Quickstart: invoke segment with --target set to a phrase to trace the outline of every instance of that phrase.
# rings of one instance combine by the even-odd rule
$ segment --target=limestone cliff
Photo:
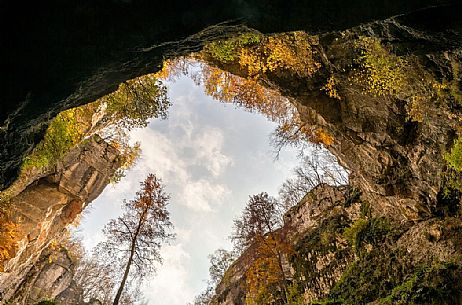
[[[53,171],[44,177],[39,177],[18,194],[12,198],[8,204],[12,213],[11,219],[19,225],[18,234],[21,238],[18,244],[17,250],[12,259],[4,262],[4,272],[0,274],[1,299],[0,303],[10,300],[21,304],[31,304],[42,299],[55,297],[71,284],[74,263],[64,248],[54,249],[50,247],[50,241],[59,240],[67,225],[71,224],[87,205],[101,193],[120,164],[117,150],[96,135],[69,152]]]
[[[326,146],[351,173],[349,188],[322,185],[312,191],[286,215],[286,223],[290,230],[287,237],[294,249],[285,259],[285,267],[289,272],[288,281],[300,304],[321,301],[328,304],[462,304],[461,242],[462,238],[460,173],[451,172],[443,156],[461,134],[461,96],[462,25],[459,4],[450,6],[430,7],[416,12],[362,25],[357,24],[382,14],[370,14],[355,21],[336,20],[335,26],[325,26],[329,31],[356,25],[348,30],[320,34],[312,46],[319,69],[311,75],[271,72],[259,77],[261,83],[282,93],[296,106],[304,125],[326,131],[334,140]],[[104,40],[99,30],[91,35],[78,31],[87,44],[80,45],[80,38],[65,35],[74,27],[66,28],[43,43],[37,57],[48,59],[34,66],[29,63],[35,58],[22,61],[9,83],[13,89],[7,91],[7,111],[1,113],[0,135],[2,142],[0,188],[7,186],[14,178],[22,157],[40,137],[48,118],[65,108],[88,102],[114,89],[121,81],[158,69],[163,55],[183,54],[200,49],[205,41],[225,36],[239,28],[225,26],[183,39],[187,35],[225,17],[243,15],[221,14],[216,18],[206,16],[191,29],[187,25],[197,13],[177,15],[173,9],[159,21],[182,20],[179,28],[171,27],[159,34],[156,22],[145,35],[137,31],[154,19],[144,13],[145,3],[138,6],[112,7],[121,22],[113,22],[113,16],[97,20],[102,8],[71,7],[71,20],[87,20],[89,29],[103,28],[112,34]],[[40,177],[12,197],[13,219],[20,224],[21,241],[14,258],[4,263],[5,272],[0,275],[1,301],[12,300],[21,304],[30,304],[43,298],[71,299],[73,261],[65,250],[53,248],[50,242],[102,191],[118,164],[117,152],[99,139],[93,138],[70,153],[53,172]],[[246,298],[246,272],[251,259],[240,257],[231,267],[217,288],[213,304],[244,305]],[[293,23],[282,14],[273,26],[264,27],[269,15],[251,15],[252,24],[268,31],[312,28],[327,21],[320,14],[313,25],[304,20],[308,5],[294,15]],[[211,64],[243,76],[249,76],[237,65],[210,60]],[[371,70],[369,75],[357,74],[356,70],[376,68],[368,60],[384,70]],[[357,1],[353,7],[358,9],[371,1]],[[46,74],[51,77],[42,79],[40,73],[45,66]],[[373,79],[380,73],[386,74],[385,80]],[[50,50],[59,58],[42,55]],[[62,45],[56,43],[66,36],[70,38]],[[331,9],[321,10],[331,19]],[[24,46],[21,40],[12,42],[14,46]],[[311,1],[325,8],[324,1]],[[123,18],[126,11],[132,12],[128,19]],[[279,1],[277,7],[290,7]],[[60,18],[52,26],[59,28]],[[167,39],[181,39],[169,44]],[[25,73],[32,66],[35,73]],[[440,1],[423,1],[432,5]],[[192,13],[203,8],[200,4]],[[282,300],[274,299],[274,305]]]
[[[372,208],[380,214],[389,214],[399,220],[417,220],[441,213],[443,201],[439,200],[445,181],[444,176],[448,167],[443,157],[461,132],[460,115],[461,78],[459,71],[462,59],[462,24],[459,16],[453,10],[453,6],[427,9],[381,21],[366,24],[344,31],[319,35],[311,45],[312,51],[311,55],[316,67],[315,72],[304,75],[282,70],[268,71],[259,76],[261,84],[277,90],[297,107],[304,129],[322,129],[333,137],[333,141],[327,147],[352,174],[350,178],[351,184],[361,189],[370,202],[375,202]],[[239,64],[239,60],[221,62],[215,58],[206,56],[206,60],[212,64],[238,75],[249,77],[249,70]],[[454,91],[443,93],[434,88],[445,82],[451,82]],[[399,71],[382,62],[398,60],[405,58]],[[391,79],[380,79],[387,71],[402,79],[402,83]],[[365,57],[376,65],[372,68],[360,64]],[[371,72],[376,76],[359,74],[357,70],[378,69]],[[432,19],[442,20],[437,26],[427,23]],[[326,95],[326,85],[330,79],[331,92]],[[335,90],[336,97],[330,96]],[[379,46],[373,51],[376,42]]]
[[[462,251],[459,246],[462,236],[462,221],[460,217],[435,218],[420,222],[413,226],[404,226],[394,223],[383,217],[372,217],[368,206],[361,196],[347,187],[333,187],[326,185],[321,185],[314,189],[295,207],[286,214],[285,223],[290,227],[290,238],[294,250],[287,258],[288,280],[292,288],[293,304],[328,304],[462,304],[462,272],[461,263]],[[227,271],[222,281],[217,287],[211,305],[246,305],[247,284],[246,273],[252,261],[245,252]],[[354,240],[350,240],[347,232],[353,228],[357,231]],[[274,304],[285,304],[277,299],[273,299]],[[358,230],[358,224],[367,224]]]
[[[461,201],[461,175],[449,167],[444,156],[461,134],[461,100],[462,24],[460,16],[448,7],[427,9],[355,27],[345,31],[320,34],[312,45],[312,57],[320,67],[308,76],[270,69],[258,75],[260,83],[282,93],[297,107],[304,128],[315,130],[320,128],[333,137],[326,146],[351,173],[349,190],[324,186],[315,189],[297,206],[286,215],[286,223],[295,238],[290,239],[295,251],[287,257],[292,272],[287,281],[297,299],[289,304],[462,304],[462,253],[459,246],[462,236]],[[245,253],[231,267],[217,288],[212,304],[254,304],[246,299],[248,286],[246,271],[249,267],[249,256]],[[212,56],[208,61],[224,70],[246,77],[251,73],[238,62],[221,62]],[[268,296],[269,304],[286,304],[276,293]],[[442,92],[438,87],[448,85],[452,88]],[[381,79],[387,72],[390,77]]]

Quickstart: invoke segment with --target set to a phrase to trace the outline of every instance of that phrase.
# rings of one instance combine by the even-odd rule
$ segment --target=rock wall
[[[1,44],[7,46],[2,64],[4,75],[1,82],[0,125],[0,190],[4,189],[15,180],[23,157],[39,142],[50,120],[61,111],[87,103],[113,91],[124,81],[159,70],[164,58],[199,50],[205,42],[232,34],[237,28],[219,24],[233,19],[265,32],[276,32],[292,30],[327,31],[346,28],[368,21],[403,13],[426,6],[457,2],[457,0],[396,0],[382,1],[358,0],[348,3],[341,0],[272,1],[250,0],[243,1],[235,0],[226,2],[215,0],[154,2],[145,0],[129,1],[96,1],[91,0],[64,2],[48,0],[24,4],[8,0],[0,6]],[[211,26],[207,31],[200,31]]]
[[[29,185],[9,202],[12,212],[12,220],[19,225],[19,234],[22,238],[19,242],[15,256],[8,261],[4,262],[4,273],[0,273],[1,303],[11,298],[20,304],[30,304],[31,300],[48,297],[55,297],[70,283],[73,263],[64,250],[50,253],[49,245],[52,240],[58,240],[65,231],[66,226],[72,223],[85,207],[101,193],[111,177],[120,164],[117,150],[95,135],[70,152],[59,164],[54,172],[45,177],[41,178]],[[51,254],[58,257],[58,263],[47,265],[46,263]]]
[[[462,304],[462,269],[461,265],[462,249],[458,246],[462,240],[462,219],[458,217],[434,218],[424,221],[412,226],[403,226],[384,217],[373,217],[363,197],[354,192],[348,187],[334,187],[326,185],[320,185],[314,189],[296,206],[286,214],[285,219],[293,249],[290,255],[286,258],[289,272],[287,278],[288,283],[300,304],[318,304],[316,301],[333,302],[320,304],[408,304],[409,300],[420,300],[420,304],[433,304],[438,301],[442,304]],[[223,279],[216,289],[211,305],[246,305],[247,284],[246,272],[252,263],[252,248],[248,248],[233,264],[226,272]],[[359,230],[353,240],[349,240],[347,230]],[[276,298],[273,304],[286,304]],[[400,295],[401,288],[409,299]],[[396,303],[385,303],[387,297]],[[360,230],[358,224],[365,225]]]
[[[333,137],[333,144],[326,146],[338,159],[340,164],[351,171],[350,183],[360,189],[370,202],[374,202],[373,209],[378,214],[386,214],[400,221],[415,221],[429,217],[440,212],[438,196],[444,186],[444,174],[447,168],[443,155],[451,146],[455,138],[462,133],[460,121],[460,105],[447,97],[442,103],[432,95],[438,95],[434,86],[450,80],[459,93],[462,88],[459,67],[462,61],[462,23],[459,15],[454,10],[461,5],[442,7],[433,7],[381,21],[365,24],[347,30],[318,35],[319,43],[312,45],[314,57],[321,68],[308,77],[282,71],[271,71],[259,76],[261,84],[276,90],[289,99],[297,108],[305,128],[315,130],[321,128]],[[359,66],[360,52],[357,43],[361,37],[367,37],[380,42],[391,56],[403,55],[407,60],[404,78],[413,79],[405,90],[398,94],[399,88],[387,89],[396,93],[384,92],[370,92],[359,82],[366,81],[364,74],[359,81],[353,79],[357,69],[366,69]],[[211,58],[205,58],[214,66],[247,78],[247,71],[235,62],[223,63]],[[412,98],[423,94],[430,99],[418,103],[419,118],[410,119],[410,112],[415,105]],[[330,76],[341,99],[328,96],[323,88]],[[440,20],[439,24],[432,24],[427,20]],[[374,71],[378,74],[386,71]]]
[[[343,229],[360,217],[360,203],[351,201],[348,196],[350,188],[344,187],[334,187],[327,185],[320,185],[307,194],[301,202],[285,214],[285,224],[289,229],[287,238],[292,242],[295,253],[293,257],[289,258],[287,269],[293,281],[297,280],[306,282],[305,287],[305,292],[309,301],[323,297],[340,277],[348,264],[354,259],[354,255],[345,239],[340,237],[327,241],[320,241],[321,235],[327,231],[334,234],[336,229]],[[217,287],[215,295],[211,304],[230,305],[245,305],[246,285],[246,272],[252,262],[249,258],[252,249],[250,248],[232,265],[226,273],[223,280]]]
[[[345,31],[320,34],[315,53],[322,66],[310,79],[288,73],[268,72],[260,77],[261,84],[279,91],[296,106],[305,126],[322,129],[334,137],[333,143],[326,146],[350,172],[350,191],[322,186],[311,191],[300,204],[288,212],[285,219],[293,237],[294,253],[289,259],[292,271],[289,281],[301,298],[297,302],[312,304],[374,304],[462,304],[462,253],[459,245],[462,237],[461,200],[461,174],[452,172],[455,186],[447,186],[448,165],[443,156],[462,134],[461,107],[454,96],[462,92],[462,80],[459,71],[462,61],[462,19],[449,7],[432,8],[363,25]],[[359,67],[357,42],[364,37],[377,41],[386,51],[379,60],[386,60],[387,53],[406,57],[406,78],[414,80],[403,93],[373,93],[353,77]],[[249,265],[248,260],[241,257],[231,267],[217,288],[212,304],[245,305],[246,287],[245,272]],[[225,64],[211,60],[212,64],[238,75],[247,76],[239,64]],[[322,88],[332,76],[340,99],[328,96]],[[454,92],[442,97],[435,90],[435,86],[450,82]],[[415,106],[413,98],[422,94],[427,95]],[[273,304],[285,304],[280,300],[275,300]]]

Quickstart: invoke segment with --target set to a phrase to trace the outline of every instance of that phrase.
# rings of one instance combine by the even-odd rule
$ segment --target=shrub
[[[334,137],[328,133],[323,129],[322,128],[318,128],[314,133],[312,137],[311,138],[312,142],[316,144],[321,144],[321,143],[327,146],[328,146],[332,145],[334,141]]]
[[[357,254],[361,254],[360,253],[361,248],[364,243],[368,243],[372,245],[378,245],[383,242],[387,238],[395,238],[395,230],[393,230],[391,225],[386,218],[381,217],[379,218],[373,218],[369,220],[362,218],[355,221],[350,227],[345,229],[344,233],[344,237],[348,240],[355,250]]]
[[[23,166],[23,171],[33,167],[40,168],[44,168],[51,165],[59,159],[74,146],[82,140],[83,136],[83,132],[79,126],[77,119],[77,111],[75,108],[59,113],[56,118],[52,120],[46,132],[44,139],[36,146],[31,154],[24,159]]]
[[[222,63],[229,63],[238,60],[240,51],[240,48],[256,44],[260,42],[262,38],[261,34],[254,33],[248,32],[235,37],[224,40],[220,40],[212,42],[208,44],[204,47],[204,51],[208,53],[212,58]]]
[[[458,266],[451,263],[445,263],[443,264],[437,264],[433,266],[427,266],[418,268],[415,272],[399,285],[393,288],[390,295],[381,299],[379,304],[392,304],[396,305],[413,304],[456,304],[460,293],[454,283],[458,283],[454,275],[457,272]]]
[[[406,73],[406,67],[407,63],[404,59],[389,52],[386,48],[382,46],[379,39],[371,37],[360,37],[355,45],[359,52],[356,62],[359,66],[352,78],[356,82],[364,86],[366,92],[376,96],[396,95],[402,93],[405,89],[407,84]]]
[[[327,80],[326,84],[319,90],[326,92],[325,93],[330,97],[336,99],[341,100],[341,97],[338,92],[336,87],[337,83],[337,81],[334,76],[335,75],[331,75]]]
[[[350,243],[356,251],[359,251],[359,249],[361,245],[361,239],[359,238],[362,233],[367,229],[369,225],[369,221],[366,219],[361,218],[357,220],[351,225],[351,226],[345,229],[343,235]]]
[[[19,238],[18,233],[19,235],[19,225],[16,223],[8,219],[5,215],[0,218],[0,272],[3,272],[3,263],[8,260],[12,258],[15,254],[17,249],[17,242]]]
[[[224,40],[213,42],[204,47],[204,52],[213,59],[222,64],[228,64],[232,63],[239,64],[240,68],[246,72],[248,77],[253,78],[258,78],[268,72],[281,71],[287,71],[291,74],[301,77],[308,77],[312,75],[319,69],[321,65],[316,58],[316,53],[313,46],[318,44],[317,37],[308,35],[303,32],[293,32],[268,36],[263,36],[259,34],[247,33],[240,36]]]
[[[444,154],[444,159],[448,162],[449,166],[458,172],[462,172],[462,137],[459,137],[455,142],[449,153]]]

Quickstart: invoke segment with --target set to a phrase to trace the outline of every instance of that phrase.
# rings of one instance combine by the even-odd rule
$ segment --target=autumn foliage
[[[245,71],[249,78],[258,78],[269,72],[284,73],[288,73],[303,78],[312,76],[321,66],[317,58],[316,44],[318,46],[318,41],[316,36],[311,36],[303,32],[291,32],[266,36],[256,33],[246,33],[234,38],[222,41],[212,42],[205,47],[203,57],[208,57],[222,64],[230,64],[234,63],[240,65],[241,70]]]
[[[4,262],[10,259],[15,255],[17,248],[17,243],[19,240],[19,225],[11,220],[5,215],[0,212],[0,272],[4,272]]]
[[[156,76],[168,79],[174,78],[178,73],[188,75],[194,80],[196,84],[202,86],[206,95],[210,96],[214,99],[224,103],[230,103],[242,107],[251,112],[257,112],[264,115],[270,120],[277,123],[278,125],[274,133],[274,144],[278,150],[285,145],[297,145],[303,142],[311,142],[317,144],[332,145],[334,141],[333,136],[324,129],[317,128],[304,122],[300,117],[299,112],[289,100],[283,96],[276,90],[267,88],[262,85],[257,78],[249,77],[241,77],[213,66],[201,62],[180,58],[181,59],[165,61],[163,69]],[[188,69],[187,64],[193,67],[195,69]]]
[[[251,196],[240,217],[234,221],[234,231],[231,237],[235,244],[235,248],[242,252],[242,257],[247,261],[248,267],[245,274],[246,278],[246,305],[260,305],[271,304],[275,300],[280,300],[287,301],[287,276],[283,266],[291,252],[292,247],[289,241],[285,237],[285,228],[282,221],[283,210],[281,205],[277,200],[265,193],[261,193],[256,195]]]
[[[107,239],[98,245],[98,254],[106,260],[112,267],[116,266],[120,271],[120,284],[113,302],[114,305],[119,304],[122,294],[129,279],[141,281],[146,276],[155,272],[156,268],[155,263],[163,261],[160,255],[161,245],[171,240],[175,236],[169,231],[173,228],[167,208],[169,201],[169,195],[165,193],[161,180],[153,174],[149,174],[145,180],[140,183],[141,190],[136,193],[136,197],[132,200],[128,201],[124,201],[124,214],[115,219],[112,219],[105,227],[103,231]]]
[[[406,88],[408,84],[406,69],[407,63],[403,58],[393,54],[382,45],[379,39],[371,37],[360,37],[356,42],[355,46],[359,54],[355,64],[358,64],[358,69],[354,70],[354,74],[352,80],[363,86],[365,91],[370,94],[376,96],[396,95],[402,93]]]
[[[284,258],[288,256],[292,251],[292,245],[281,237],[278,232],[274,233],[263,237],[259,237],[255,240],[254,245],[251,251],[252,255],[252,259],[250,265],[245,274],[246,280],[246,305],[261,305],[274,303],[277,300],[287,300],[287,276],[283,267]]]
[[[182,58],[166,60],[162,69],[155,76],[160,79],[171,79],[181,74],[190,76],[197,84],[202,86],[206,94],[219,101],[226,103],[232,103],[252,112],[259,112],[279,125],[274,134],[274,143],[278,150],[285,145],[298,145],[303,142],[308,141],[318,144],[333,145],[334,137],[326,130],[309,126],[301,119],[298,111],[288,99],[282,96],[280,92],[262,85],[262,79],[266,74],[271,73],[281,76],[308,78],[314,75],[321,67],[317,50],[318,38],[302,32],[291,32],[266,36],[258,33],[245,33],[239,36],[212,42],[206,45],[201,53],[193,55],[194,59]],[[324,89],[328,95],[334,98],[340,98],[337,91],[335,80],[332,76],[328,81]],[[228,68],[232,71],[239,71],[240,76],[224,70],[217,66]]]

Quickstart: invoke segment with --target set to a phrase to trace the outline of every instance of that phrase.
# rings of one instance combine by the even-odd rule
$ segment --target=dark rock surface
[[[343,31],[319,35],[320,42],[316,49],[322,68],[309,78],[305,78],[288,74],[269,73],[263,77],[262,84],[277,90],[296,106],[303,122],[306,126],[323,129],[333,136],[335,142],[327,148],[338,158],[341,165],[351,171],[350,183],[362,190],[369,202],[373,202],[376,214],[386,214],[403,221],[423,219],[438,214],[439,196],[443,186],[443,175],[448,165],[443,156],[462,129],[459,119],[460,106],[449,107],[449,102],[438,103],[433,100],[419,105],[424,117],[419,121],[409,119],[410,96],[419,94],[415,88],[406,89],[407,96],[376,96],[366,92],[351,79],[355,65],[355,42],[361,35],[379,40],[389,49],[410,59],[408,73],[429,79],[426,90],[431,91],[434,84],[453,79],[456,73],[452,64],[460,65],[462,61],[462,19],[457,12],[462,9],[462,5],[450,7],[431,8],[381,21],[369,23]],[[331,75],[335,76],[341,100],[331,98],[321,89]],[[245,72],[233,65],[226,66],[213,62],[222,68],[236,74],[245,76]],[[460,77],[453,82],[461,89]],[[428,20],[440,20],[434,26]]]
[[[303,122],[310,127],[323,129],[333,136],[333,143],[327,147],[350,172],[350,185],[362,194],[351,202],[342,188],[320,187],[310,192],[304,200],[287,214],[285,219],[291,229],[295,251],[289,260],[293,271],[290,281],[296,283],[304,304],[325,298],[337,301],[331,304],[411,304],[411,300],[421,304],[462,304],[462,274],[460,241],[462,237],[461,201],[459,196],[454,196],[455,208],[444,206],[445,175],[449,169],[444,157],[456,138],[462,136],[461,107],[447,95],[441,101],[433,96],[432,86],[450,80],[456,91],[461,92],[462,80],[457,70],[462,64],[462,20],[459,6],[451,7],[431,8],[405,15],[365,24],[340,32],[321,34],[317,52],[323,67],[311,78],[274,73],[264,74],[261,83],[279,91],[297,107]],[[403,94],[373,95],[352,80],[353,70],[359,68],[355,56],[355,41],[365,36],[376,39],[391,52],[407,57],[406,76],[418,75]],[[245,305],[246,287],[245,273],[251,263],[245,253],[231,267],[217,288],[213,305]],[[428,99],[417,105],[423,117],[416,119],[410,117],[409,105],[412,97],[421,94],[415,87],[427,80]],[[341,100],[331,98],[320,89],[333,74]],[[353,242],[346,240],[344,232],[358,221],[356,229],[364,225],[361,237]],[[221,68],[242,76],[246,73],[236,65],[211,62]]]
[[[29,3],[2,1],[0,8],[1,43],[4,47],[1,62],[2,73],[0,107],[0,190],[6,187],[16,178],[22,158],[42,137],[49,120],[62,110],[90,102],[114,90],[123,81],[158,70],[164,57],[179,55],[200,49],[204,42],[228,35],[237,30],[235,27],[219,26],[197,35],[204,28],[229,20],[266,32],[276,32],[301,29],[315,32],[347,28],[364,22],[402,13],[429,6],[458,2],[454,0],[371,1],[367,0],[343,1],[339,0],[273,1],[248,0],[220,1],[106,1],[55,1],[49,0]]]
[[[286,214],[285,221],[290,229],[290,239],[294,246],[293,252],[287,259],[290,272],[289,282],[295,284],[304,304],[339,295],[347,299],[337,304],[382,304],[379,299],[391,294],[392,289],[419,273],[423,266],[429,273],[430,281],[442,281],[442,287],[451,292],[440,304],[461,304],[462,272],[460,264],[462,250],[459,246],[462,236],[462,221],[460,217],[434,218],[421,222],[409,228],[401,226],[397,223],[390,223],[384,218],[370,218],[364,215],[365,203],[361,197],[352,198],[348,187],[333,187],[326,185],[320,185],[307,194],[303,200]],[[211,305],[246,305],[246,272],[252,262],[247,253],[243,253],[226,272],[224,278],[217,287]],[[387,232],[373,233],[376,238],[383,233],[392,237],[383,236],[375,242],[368,240],[358,247],[353,246],[345,237],[344,231],[359,220],[366,220],[386,223]],[[446,270],[443,266],[449,262],[459,263],[459,267],[454,267],[453,273],[441,279],[430,272],[431,268]],[[408,295],[419,295],[415,291],[409,290]],[[424,298],[421,304],[436,304],[426,302]],[[434,291],[430,298],[438,297]]]

